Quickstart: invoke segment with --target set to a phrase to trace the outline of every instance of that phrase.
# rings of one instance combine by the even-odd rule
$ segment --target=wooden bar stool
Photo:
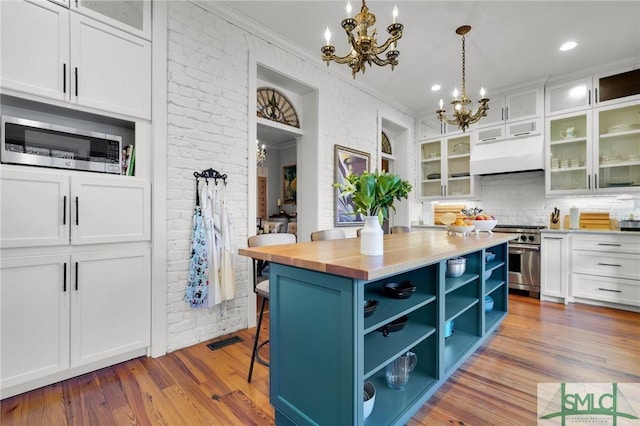
[[[252,258],[253,282],[253,287],[254,291],[261,299],[260,309],[253,346],[252,355],[247,381],[251,382],[252,375],[254,364],[256,360],[261,364],[269,367],[269,363],[260,358],[259,353],[260,349],[269,342],[269,339],[259,344],[259,336],[266,302],[269,298],[269,280],[264,280],[258,283],[257,259]],[[260,247],[265,246],[296,243],[296,235],[288,233],[267,233],[249,237],[248,242],[248,247]]]

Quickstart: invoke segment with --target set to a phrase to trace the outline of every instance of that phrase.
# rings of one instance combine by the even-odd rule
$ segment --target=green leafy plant
[[[380,223],[388,217],[389,207],[395,212],[395,208],[393,205],[394,200],[406,199],[413,186],[407,181],[402,179],[397,175],[389,173],[385,171],[379,172],[377,170],[373,173],[366,171],[359,175],[353,174],[349,174],[345,179],[344,183],[334,183],[332,187],[339,188],[341,197],[351,196],[355,207],[354,214],[362,214],[368,216],[377,216]]]

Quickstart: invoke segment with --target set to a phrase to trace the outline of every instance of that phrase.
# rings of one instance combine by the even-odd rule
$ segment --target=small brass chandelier
[[[354,18],[349,17],[343,20],[341,24],[347,35],[352,50],[344,57],[335,56],[335,47],[329,43],[331,35],[328,26],[325,32],[326,44],[321,48],[323,60],[329,65],[332,60],[340,64],[348,64],[352,70],[352,75],[355,80],[356,73],[360,71],[364,74],[366,69],[366,63],[370,66],[374,63],[380,66],[391,65],[392,71],[398,63],[397,59],[400,53],[396,48],[397,42],[402,36],[403,25],[395,22],[399,10],[394,5],[393,14],[393,23],[386,28],[391,37],[383,44],[378,47],[376,36],[378,31],[372,27],[372,32],[369,36],[369,28],[375,24],[376,20],[375,15],[371,13],[363,0],[361,10]],[[393,48],[386,53],[386,59],[382,59],[378,55],[384,53],[389,47]],[[351,3],[347,0],[347,14],[351,14]],[[357,27],[357,37],[352,33]]]
[[[450,119],[446,116],[446,112],[443,108],[443,100],[440,98],[439,108],[436,112],[439,119],[444,122],[452,125],[456,125],[464,132],[470,125],[479,121],[482,117],[486,117],[486,112],[489,108],[488,103],[490,98],[486,98],[484,89],[482,87],[480,92],[481,98],[478,102],[479,104],[478,110],[474,113],[466,108],[471,102],[467,97],[466,93],[465,74],[465,35],[471,30],[471,26],[465,25],[456,29],[456,33],[462,36],[462,89],[461,98],[458,98],[458,93],[457,88],[453,91],[454,100],[450,102],[454,107],[454,119]]]

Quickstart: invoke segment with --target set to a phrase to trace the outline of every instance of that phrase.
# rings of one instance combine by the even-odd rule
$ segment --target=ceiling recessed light
[[[434,84],[431,88],[431,91],[439,91],[441,88],[442,87],[438,84]]]
[[[560,51],[567,51],[572,49],[576,47],[578,43],[574,41],[567,41],[569,42],[565,42],[560,48]]]

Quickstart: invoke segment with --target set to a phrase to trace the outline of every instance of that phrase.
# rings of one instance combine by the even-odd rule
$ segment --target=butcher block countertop
[[[437,262],[444,259],[462,255],[507,242],[513,239],[513,234],[489,233],[482,232],[478,235],[472,234],[467,236],[453,235],[440,231],[423,231],[407,233],[384,235],[384,254],[380,256],[366,256],[360,254],[360,238],[352,238],[333,240],[325,240],[282,245],[239,249],[239,254],[270,262],[332,274],[354,279],[372,280]]]

